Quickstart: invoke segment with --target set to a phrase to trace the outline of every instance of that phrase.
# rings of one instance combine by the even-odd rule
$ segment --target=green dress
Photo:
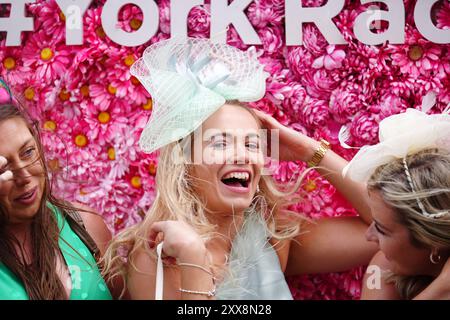
[[[72,288],[70,296],[70,300],[109,300],[113,298],[104,280],[101,275],[95,259],[87,247],[74,232],[64,218],[59,209],[50,204],[48,206],[52,209],[56,216],[59,229],[60,229],[59,246],[71,276],[72,284]],[[22,283],[5,265],[0,262],[0,300],[27,300],[28,296]]]

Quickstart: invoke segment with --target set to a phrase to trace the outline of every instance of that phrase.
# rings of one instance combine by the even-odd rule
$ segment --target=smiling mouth
[[[31,199],[34,195],[37,189],[37,187],[34,187],[34,188],[25,193],[20,196],[16,198],[15,197],[15,201],[27,201]]]
[[[246,188],[248,188],[250,180],[250,174],[246,172],[233,172],[224,176],[221,180],[225,185],[233,187]]]

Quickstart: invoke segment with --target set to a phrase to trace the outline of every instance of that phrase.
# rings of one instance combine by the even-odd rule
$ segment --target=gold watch
[[[326,153],[330,148],[330,143],[324,139],[321,139],[319,148],[316,150],[313,156],[307,163],[308,167],[316,167],[321,161],[325,155]]]

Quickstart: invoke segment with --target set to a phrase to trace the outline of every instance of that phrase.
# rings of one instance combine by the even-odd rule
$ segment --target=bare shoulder
[[[363,279],[361,299],[364,300],[397,300],[401,298],[397,291],[394,284],[385,282],[385,272],[391,270],[391,264],[385,257],[383,253],[380,251],[374,255],[367,268]]]
[[[103,255],[107,245],[111,239],[112,235],[105,222],[101,215],[91,208],[83,204],[77,203],[71,203],[78,211],[82,219],[87,231],[94,240],[99,248]]]

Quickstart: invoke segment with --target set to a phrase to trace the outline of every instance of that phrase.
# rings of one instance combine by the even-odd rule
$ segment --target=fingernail
[[[8,171],[4,172],[4,173],[0,175],[0,181],[7,181],[12,179],[13,177],[13,175],[11,171]]]

